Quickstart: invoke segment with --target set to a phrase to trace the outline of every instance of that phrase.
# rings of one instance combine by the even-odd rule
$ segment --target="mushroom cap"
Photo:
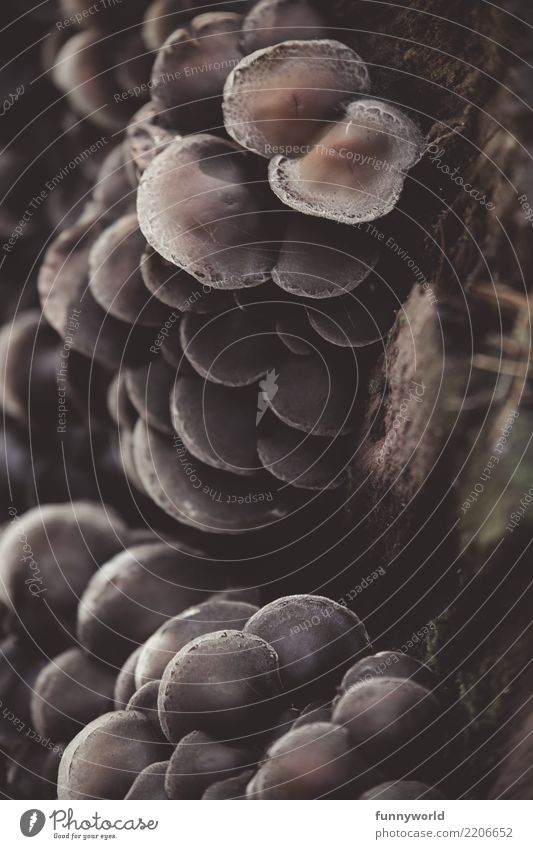
[[[431,692],[412,680],[378,677],[356,684],[348,689],[335,705],[332,721],[346,728],[354,745],[358,746],[363,756],[369,763],[384,767],[391,778],[400,778],[413,770],[424,771],[425,762],[434,747],[436,726],[440,713],[439,703]]]
[[[324,698],[330,696],[336,682],[342,673],[356,657],[369,650],[370,646],[367,632],[360,619],[343,605],[322,596],[298,594],[277,599],[260,609],[247,623],[244,630],[262,637],[275,648],[279,659],[280,674],[285,690],[289,692],[293,703],[306,705],[311,698]]]
[[[200,731],[194,731],[180,740],[170,759],[166,774],[165,787],[168,797],[172,799],[199,799],[210,785],[216,782],[239,774],[248,767],[255,766],[257,754],[245,748],[223,743]]]
[[[151,97],[163,123],[183,133],[205,132],[217,129],[222,124],[221,105],[223,86],[229,70],[239,62],[242,56],[239,44],[242,16],[231,12],[214,11],[198,15],[170,34],[158,51],[152,72]]]
[[[220,739],[242,739],[243,734],[252,733],[261,729],[279,696],[280,686],[277,654],[273,647],[255,634],[226,629],[198,636],[181,649],[165,668],[159,691],[159,706],[161,726],[168,741],[176,742],[184,726],[206,732]]]
[[[162,126],[158,122],[158,112],[152,101],[142,106],[132,117],[126,129],[124,146],[125,154],[133,169],[135,180],[139,179],[153,159],[170,143],[176,138],[177,133]]]
[[[174,141],[150,164],[142,176],[138,192],[137,206],[140,226],[147,241],[163,258],[190,273],[202,283],[217,289],[232,289],[258,285],[267,280],[278,250],[279,233],[278,204],[259,171],[253,157],[228,140],[200,133]]]
[[[244,53],[248,54],[260,49],[272,46],[283,41],[288,41],[326,38],[328,34],[323,15],[306,0],[259,0],[245,17],[243,22],[240,42]]]
[[[353,750],[349,736],[345,730],[329,722],[316,722],[290,731],[275,742],[268,751],[267,756],[253,780],[253,799],[311,799],[344,797],[359,787],[359,793],[368,783],[369,769],[357,753]]]
[[[407,173],[421,158],[425,145],[420,131],[411,119],[395,107],[383,102],[368,99],[354,101],[347,106],[345,114],[338,122],[330,124],[321,137],[317,139],[297,158],[290,158],[282,154],[275,156],[269,164],[269,180],[271,188],[284,204],[303,213],[350,225],[371,221],[384,216],[393,210],[399,200]]]
[[[307,305],[307,312],[310,325],[316,333],[330,344],[343,348],[361,348],[380,342],[384,347],[387,334],[394,322],[397,312],[401,307],[402,301],[401,297],[388,282],[382,279],[377,274],[373,274],[356,289],[338,298]]]
[[[31,702],[31,709],[33,724],[38,733],[57,742],[67,743],[89,722],[113,708],[113,695],[116,676],[116,672],[110,667],[100,663],[76,647],[67,650],[50,661],[41,671],[36,680]]]
[[[327,299],[339,297],[359,286],[368,276],[376,264],[379,257],[376,242],[366,232],[313,217],[295,214],[290,215],[280,253],[272,272],[272,278],[279,287],[296,296],[317,299]]]
[[[171,400],[172,420],[174,430],[182,440],[185,447],[196,459],[211,466],[242,475],[250,475],[261,470],[256,448],[256,416],[258,400],[256,387],[230,388],[191,375],[179,377],[173,387]]]
[[[169,310],[150,294],[144,284],[140,268],[140,263],[145,247],[145,241],[138,227],[137,215],[134,213],[120,218],[101,233],[91,248],[89,256],[89,283],[92,295],[100,306],[116,318],[133,325],[139,324],[150,327],[160,327],[167,318]]]
[[[257,606],[244,602],[212,598],[193,607],[189,608],[166,622],[148,638],[141,651],[135,671],[137,685],[141,687],[148,682],[159,681],[162,677],[167,664],[173,659],[174,655],[193,639],[204,634],[220,630],[225,627],[235,630],[240,630],[251,616],[258,610]]]
[[[146,491],[159,507],[178,521],[210,533],[242,533],[270,526],[290,516],[302,504],[295,490],[279,488],[275,479],[266,473],[250,476],[236,475],[207,466],[188,453],[178,435],[172,439],[149,428],[139,419],[134,431],[134,456],[136,469]]]
[[[224,578],[218,576],[213,561],[163,543],[145,543],[129,548],[113,558],[98,571],[88,585],[79,604],[78,615],[78,637],[81,645],[95,656],[108,662],[120,664],[165,621],[193,604],[206,599],[211,591],[226,586]]]
[[[244,387],[256,383],[274,366],[279,348],[279,341],[276,333],[260,323],[260,310],[244,312],[237,308],[212,316],[202,316],[189,313],[184,316],[180,327],[181,345],[185,356],[191,365],[198,374],[210,381],[232,387]]]
[[[332,39],[321,39],[306,41],[286,41],[254,52],[243,59],[228,76],[224,89],[223,111],[226,130],[233,139],[246,148],[268,158],[278,154],[291,157],[304,154],[337,114],[343,104],[367,92],[370,86],[367,68],[360,56],[346,45]]]
[[[120,710],[105,714],[89,723],[67,746],[60,763],[58,778],[58,798],[66,800],[83,799],[124,799],[139,772],[154,762],[161,761],[168,751],[168,746],[164,744],[151,724],[142,713]]]

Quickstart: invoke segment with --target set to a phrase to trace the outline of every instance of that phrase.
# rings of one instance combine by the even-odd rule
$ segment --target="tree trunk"
[[[528,288],[531,232],[526,203],[533,205],[533,181],[530,175],[531,119],[526,105],[504,86],[531,98],[533,87],[520,59],[520,29],[510,16],[481,0],[406,0],[392,4],[374,0],[340,1],[334,7],[341,35],[369,64],[375,94],[405,108],[425,129],[430,145],[424,160],[409,177],[398,210],[375,224],[385,247],[378,271],[409,293],[370,381],[370,398],[345,516],[350,532],[338,550],[350,582],[377,569],[387,577],[372,580],[353,606],[363,613],[378,647],[403,647],[427,660],[440,675],[450,720],[447,784],[453,797],[461,793],[475,797],[490,793],[533,798],[533,783],[524,768],[533,753],[533,707],[525,672],[532,652],[530,579],[527,566],[533,519],[533,473],[528,481],[533,416],[527,369],[531,337]],[[526,507],[517,526],[512,527],[521,499]]]

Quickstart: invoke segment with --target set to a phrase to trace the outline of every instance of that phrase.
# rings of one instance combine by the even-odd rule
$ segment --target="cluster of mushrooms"
[[[129,529],[114,513],[87,501],[34,509],[14,520],[0,539],[0,572],[4,631],[0,668],[2,767],[6,769],[5,788],[9,797],[76,799],[189,799],[444,798],[434,784],[442,774],[443,712],[434,675],[426,665],[398,651],[373,654],[366,629],[356,614],[341,604],[319,595],[289,595],[260,606],[256,588],[236,588],[237,574],[232,568],[222,571],[204,554],[177,543],[164,543]],[[27,556],[19,557],[22,538]],[[34,582],[28,591],[28,570]]]
[[[319,595],[259,592],[245,557],[214,556],[222,534],[242,535],[308,516],[343,493],[358,447],[369,377],[405,297],[400,279],[382,270],[383,246],[368,227],[375,221],[386,232],[408,176],[425,151],[421,128],[396,105],[374,95],[367,65],[310,0],[220,1],[209,11],[195,0],[126,0],[89,5],[83,0],[53,1],[23,14],[9,36],[22,57],[30,34],[40,45],[28,65],[31,115],[13,101],[0,132],[7,151],[0,168],[6,198],[0,222],[3,245],[0,357],[4,458],[0,473],[5,524],[0,530],[0,791],[9,798],[109,799],[442,798],[442,756],[436,745],[444,711],[435,677],[425,665],[396,651],[374,654],[364,625],[348,607]],[[29,133],[36,101],[42,109],[37,133]],[[6,92],[22,70],[19,60],[12,62]],[[16,24],[15,3],[6,0]]]
[[[356,449],[369,365],[383,347],[385,336],[402,304],[402,294],[377,272],[381,245],[367,233],[366,224],[394,210],[408,171],[421,158],[425,142],[416,124],[396,106],[371,97],[370,75],[359,54],[335,38],[307,0],[262,0],[243,15],[221,4],[213,11],[195,16],[174,4],[155,4],[147,10],[140,37],[156,56],[146,90],[151,99],[130,119],[122,141],[105,157],[91,197],[79,219],[61,232],[46,251],[39,275],[41,306],[48,323],[79,353],[104,369],[112,380],[108,400],[128,481],[173,519],[210,533],[238,533],[262,528],[304,510],[320,493],[341,487]],[[88,79],[69,92],[72,108],[106,117],[100,86],[111,85],[122,99],[132,87],[122,79],[97,74],[86,41],[101,45],[90,28],[69,39],[57,56],[56,79],[65,89],[85,71]]]

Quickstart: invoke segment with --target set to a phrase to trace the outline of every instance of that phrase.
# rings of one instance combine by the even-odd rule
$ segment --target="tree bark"
[[[533,751],[533,707],[526,673],[532,652],[530,579],[527,566],[533,519],[533,503],[516,528],[509,530],[510,518],[533,481],[526,479],[531,457],[532,405],[527,371],[531,337],[528,283],[531,236],[523,195],[533,204],[530,151],[533,136],[527,101],[533,86],[517,53],[524,49],[516,20],[481,0],[405,0],[391,4],[376,0],[338,1],[334,11],[344,39],[369,63],[375,94],[407,109],[428,135],[429,151],[408,180],[398,210],[375,225],[400,248],[386,253],[377,270],[408,293],[370,381],[368,407],[345,518],[352,530],[343,546],[343,563],[352,563],[351,580],[378,567],[387,573],[357,598],[356,609],[363,613],[378,647],[404,647],[431,663],[441,679],[450,723],[446,782],[451,795],[533,797],[532,774],[523,769]],[[505,87],[522,92],[525,104]]]

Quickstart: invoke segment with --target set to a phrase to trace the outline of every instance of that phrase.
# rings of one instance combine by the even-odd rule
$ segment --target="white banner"
[[[2,845],[9,849],[28,845],[35,837],[34,849],[70,843],[131,847],[154,846],[224,849],[269,849],[273,847],[305,849],[331,849],[336,845],[345,849],[366,849],[371,846],[415,849],[455,847],[505,847],[509,849],[533,849],[532,825],[533,801],[370,802],[360,801],[245,802],[213,801],[124,802],[114,801],[88,802],[38,801],[34,805],[27,801],[5,801],[2,805]]]

